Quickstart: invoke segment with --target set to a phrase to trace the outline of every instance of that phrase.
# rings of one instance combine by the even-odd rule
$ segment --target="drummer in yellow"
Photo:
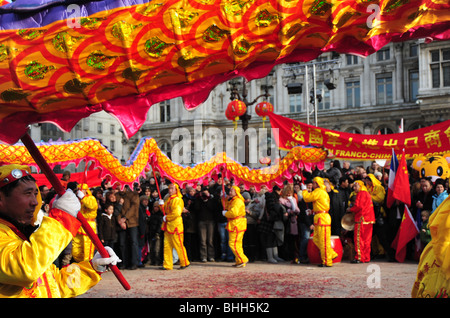
[[[240,193],[240,189],[236,186],[232,186],[229,192],[229,198],[226,202],[223,214],[228,220],[226,227],[229,233],[229,246],[235,256],[236,263],[232,266],[239,267],[245,267],[248,260],[247,256],[244,253],[242,244],[244,235],[247,228],[247,221],[246,216],[244,199]]]
[[[160,200],[160,205],[163,205],[163,211],[164,213],[162,229],[164,230],[164,254],[163,269],[169,270],[173,270],[173,249],[175,249],[178,255],[180,262],[180,269],[186,269],[190,264],[184,244],[184,229],[182,217],[182,213],[184,206],[184,204],[180,190],[178,185],[173,183],[168,186],[169,197],[164,204],[164,200]]]
[[[82,184],[80,188],[76,193],[81,203],[81,208],[80,212],[85,218],[95,233],[97,233],[97,229],[96,220],[98,205],[96,198],[92,194],[87,184]],[[79,262],[92,259],[94,255],[95,247],[91,240],[87,235],[87,234],[81,226],[76,236],[74,237],[72,245],[72,256],[75,261]]]
[[[111,258],[101,258],[97,252],[93,260],[74,263],[60,270],[53,263],[77,232],[81,224],[76,218],[80,208],[79,200],[71,190],[67,190],[65,194],[55,200],[48,217],[39,212],[41,207],[40,194],[35,180],[30,174],[30,167],[21,165],[8,165],[0,167],[0,297],[44,298],[63,297],[74,297],[84,293],[98,283],[101,279],[100,272],[106,269],[103,265],[116,264],[119,260],[111,248],[107,248]]]
[[[313,202],[314,224],[314,228],[313,241],[320,251],[322,262],[319,266],[324,267],[322,266],[331,267],[332,265],[332,260],[339,255],[331,248],[331,218],[328,212],[330,208],[330,201],[323,179],[319,177],[315,177],[313,180],[313,191],[309,192],[303,184],[302,186],[303,190],[302,193],[304,202]]]

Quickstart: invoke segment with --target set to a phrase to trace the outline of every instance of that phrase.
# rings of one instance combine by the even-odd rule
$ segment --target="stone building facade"
[[[429,43],[422,39],[418,40],[389,44],[377,52],[365,58],[343,54],[325,53],[309,63],[303,63],[275,66],[268,77],[246,82],[247,98],[248,102],[253,102],[267,90],[271,96],[267,100],[274,105],[274,111],[278,114],[325,128],[346,132],[366,134],[379,134],[397,133],[402,122],[404,132],[431,125],[450,118],[450,41],[433,42]],[[180,98],[153,105],[149,112],[147,120],[138,134],[128,142],[134,144],[141,136],[151,136],[156,139],[161,148],[170,155],[175,144],[180,141],[179,128],[188,129],[194,141],[199,139],[198,126],[200,122],[204,139],[204,132],[212,127],[219,128],[225,136],[225,129],[233,127],[233,123],[225,118],[225,109],[230,101],[232,85],[228,82],[216,87],[205,102],[193,111],[187,111]],[[265,97],[261,97],[247,110],[251,117],[248,127],[256,129],[262,127],[262,119],[256,115],[254,107],[257,102],[263,101]],[[197,154],[201,149],[193,147],[192,164],[207,159]],[[301,93],[289,94],[288,86],[301,86]],[[238,92],[243,92],[242,79],[236,79]],[[268,119],[264,126],[271,127]],[[197,134],[193,131],[197,124]],[[250,166],[259,166],[253,162]]]
[[[111,116],[104,114],[95,114],[83,120],[69,133],[53,132],[65,140],[88,137],[99,138],[123,163],[128,159],[141,137],[148,136],[155,138],[161,149],[171,157],[173,149],[182,139],[191,143],[188,156],[191,160],[180,163],[190,165],[209,159],[205,148],[216,135],[226,136],[226,130],[233,130],[233,122],[225,118],[225,111],[231,99],[233,86],[241,96],[246,94],[247,101],[254,104],[248,107],[248,114],[252,116],[247,125],[257,131],[262,127],[262,119],[255,112],[255,104],[266,99],[261,95],[270,94],[267,100],[273,104],[275,113],[317,126],[344,132],[367,134],[397,133],[402,122],[405,132],[450,119],[450,41],[437,41],[429,43],[422,39],[389,44],[377,52],[365,58],[352,55],[325,53],[312,62],[276,66],[267,77],[246,83],[244,92],[243,79],[237,79],[218,85],[203,104],[191,111],[185,109],[181,97],[153,105],[148,113],[146,122],[138,133],[129,140],[125,140],[120,130],[120,124]],[[47,134],[52,135],[52,127],[42,128],[32,126],[32,136],[35,141],[41,140]],[[272,149],[277,149],[270,136],[266,138]],[[251,168],[260,166],[258,162],[250,162]],[[298,87],[294,94],[288,87]],[[270,129],[270,122],[266,119],[265,127]],[[270,155],[284,155],[277,150]],[[223,147],[225,151],[227,142],[224,137]],[[238,127],[242,124],[239,120]]]

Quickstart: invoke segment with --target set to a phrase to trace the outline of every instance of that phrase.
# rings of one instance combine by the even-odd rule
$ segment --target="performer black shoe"
[[[355,259],[350,262],[354,264],[358,264],[362,263],[362,262],[356,259]]]

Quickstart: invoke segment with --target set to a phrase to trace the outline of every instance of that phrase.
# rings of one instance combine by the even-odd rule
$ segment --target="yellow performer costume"
[[[322,261],[322,266],[332,266],[332,260],[339,255],[331,248],[331,218],[328,212],[330,208],[330,199],[325,187],[323,179],[319,177],[315,177],[313,180],[313,185],[315,185],[315,189],[311,193],[304,189],[302,192],[303,198],[305,202],[313,202],[314,224],[313,242],[319,249]]]
[[[4,216],[0,216],[0,297],[40,298],[73,297],[84,293],[99,282],[101,278],[98,272],[94,269],[89,261],[73,264],[60,270],[52,263],[69,243],[77,232],[80,225],[78,220],[64,211],[54,208],[49,211],[49,217],[38,215],[41,205],[39,192],[36,198],[38,202],[31,223],[38,227],[28,236],[21,231],[13,221]],[[4,181],[4,176],[10,174],[14,170],[19,170],[25,173],[30,173],[29,167],[18,165],[9,165],[0,168],[0,179]]]
[[[412,297],[417,298],[448,298],[450,293],[450,196],[440,204],[440,205],[429,218],[429,227],[432,239],[427,245],[421,255],[418,267],[417,276],[412,291]]]
[[[244,267],[248,261],[247,257],[244,253],[242,244],[243,240],[244,234],[247,228],[247,221],[246,216],[244,199],[240,193],[239,187],[233,185],[232,189],[236,192],[236,195],[227,202],[226,207],[226,212],[224,214],[228,221],[226,227],[229,233],[229,246],[235,256],[236,266],[240,267]]]
[[[367,186],[367,190],[370,194],[374,202],[380,204],[378,205],[382,205],[384,201],[386,194],[385,190],[383,186],[379,180],[372,174],[368,174],[368,176],[372,182],[372,186]],[[384,211],[379,211],[384,214],[385,214]]]
[[[82,227],[80,227],[78,232],[73,239],[72,248],[72,253],[73,259],[77,262],[79,262],[92,259],[94,255],[95,247],[91,240]],[[81,201],[81,208],[80,212],[84,216],[95,233],[97,233],[97,229],[96,220],[98,205],[96,198],[91,193],[87,184],[82,184],[81,189],[85,194]]]
[[[164,256],[163,265],[164,269],[171,270],[173,269],[173,249],[175,248],[180,261],[180,270],[190,265],[184,245],[184,228],[182,218],[182,213],[184,206],[184,204],[178,184],[170,184],[169,190],[173,187],[175,187],[174,194],[171,194],[170,196],[164,204],[165,221],[162,226],[164,233]]]

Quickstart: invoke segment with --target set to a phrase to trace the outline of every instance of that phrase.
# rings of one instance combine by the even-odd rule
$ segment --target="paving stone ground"
[[[249,263],[245,268],[232,268],[231,263],[223,262],[206,263],[194,262],[187,269],[178,270],[176,265],[172,271],[165,271],[156,266],[149,266],[135,270],[121,270],[124,276],[131,286],[131,290],[126,292],[111,272],[104,273],[98,285],[78,298],[127,298],[176,300],[185,299],[272,299],[305,298],[309,299],[356,298],[410,298],[412,288],[417,272],[417,262],[394,263],[381,260],[363,264],[352,264],[347,261],[336,264],[329,268],[323,268],[310,264],[293,264],[287,263],[271,264],[264,262]]]

